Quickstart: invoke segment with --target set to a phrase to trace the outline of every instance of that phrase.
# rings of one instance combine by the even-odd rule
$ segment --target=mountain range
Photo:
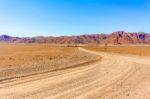
[[[59,44],[107,44],[105,43],[115,45],[132,44],[150,44],[150,34],[141,32],[130,32],[120,31],[116,31],[118,32],[114,32],[110,34],[93,34],[89,35],[88,33],[88,35],[84,34],[86,35],[72,36],[66,36],[54,37],[50,36],[46,37],[41,36],[35,37],[14,37],[6,35],[1,35],[0,38],[0,42],[15,43],[42,43]]]

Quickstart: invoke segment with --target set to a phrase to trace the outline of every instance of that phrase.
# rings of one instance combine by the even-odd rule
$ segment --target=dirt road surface
[[[92,51],[81,48],[79,48],[79,50],[93,54],[102,56],[102,60],[91,64],[88,64],[84,66],[79,66],[75,68],[71,68],[62,70],[60,70],[53,72],[49,72],[41,74],[24,77],[17,79],[12,79],[0,82],[0,98],[3,99],[22,99],[20,98],[27,99],[150,99],[150,58],[148,57],[142,57],[131,55],[122,55],[109,53],[99,52]]]

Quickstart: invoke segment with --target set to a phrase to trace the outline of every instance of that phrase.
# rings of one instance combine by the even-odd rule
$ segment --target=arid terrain
[[[0,46],[0,93],[0,98],[3,99],[150,99],[150,57],[149,46],[108,46],[107,50],[105,46],[93,47],[72,47],[58,46],[54,46],[47,44],[6,44],[2,43]]]
[[[101,58],[87,53],[80,52],[77,47],[71,47],[55,46],[44,44],[0,44],[1,51],[0,52],[0,80],[7,79],[15,78],[17,77],[36,74],[43,72],[54,71],[61,69],[69,68],[76,65],[88,63],[99,60]]]
[[[125,46],[111,46],[107,45],[105,46],[86,46],[82,48],[84,48],[96,51],[104,52],[113,53],[128,54],[133,55],[146,56],[150,56],[150,46],[146,45],[138,46],[131,45]]]
[[[73,61],[74,63],[74,58],[76,62],[84,60],[87,61],[96,56],[90,57],[86,57],[88,56],[87,53],[84,53],[77,50],[79,48],[75,47],[64,47],[59,45],[57,46],[46,44],[6,44],[2,43],[1,45],[0,43],[0,67],[8,67],[21,66],[19,65],[41,62],[52,61],[56,60],[55,61],[59,60],[59,62],[63,61],[64,59],[66,60]],[[58,63],[57,61],[56,63]]]

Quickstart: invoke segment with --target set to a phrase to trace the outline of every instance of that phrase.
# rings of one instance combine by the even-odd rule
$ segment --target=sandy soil
[[[55,71],[78,66],[80,64],[86,64],[92,62],[96,62],[94,61],[100,60],[100,57],[84,52],[79,51],[77,47],[73,47],[57,46],[53,46],[46,44],[42,45],[44,44],[0,44],[0,49],[1,47],[0,54],[0,81],[3,82],[6,80],[17,78],[25,77],[30,75],[34,75],[42,73]]]
[[[89,53],[94,55],[98,55],[103,58],[102,59],[101,61],[93,62],[89,64],[82,64],[76,67],[68,68],[51,72],[47,72],[34,75],[32,75],[15,79],[9,79],[5,81],[0,82],[0,94],[1,98],[10,99],[19,99],[23,98],[36,99],[87,99],[150,99],[150,62],[150,58],[148,57],[143,57],[128,55],[123,55],[108,53],[101,52],[97,52],[81,48],[78,49],[84,53]]]
[[[106,48],[106,46],[89,46],[91,47],[87,46],[82,47],[84,48],[97,51],[110,52],[116,53],[127,54],[137,55],[144,56],[150,56],[150,46],[146,45],[135,45],[121,46],[111,46],[109,44]]]
[[[17,67],[22,67],[22,65],[37,64],[40,62],[40,64],[44,64],[45,61],[54,61],[50,63],[60,63],[66,60],[73,60],[77,61],[81,60],[85,60],[91,57],[88,57],[88,55],[79,51],[78,51],[76,47],[72,47],[58,46],[46,44],[10,44],[0,43],[0,68],[12,67],[16,66]],[[57,61],[58,59],[58,62],[54,62]]]

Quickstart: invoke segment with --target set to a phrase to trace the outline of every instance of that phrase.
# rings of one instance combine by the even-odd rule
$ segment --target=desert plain
[[[14,44],[16,43],[9,44],[5,43],[1,43],[0,46],[0,99],[150,99],[150,46],[141,45],[139,46],[78,46],[73,46],[42,44]]]

